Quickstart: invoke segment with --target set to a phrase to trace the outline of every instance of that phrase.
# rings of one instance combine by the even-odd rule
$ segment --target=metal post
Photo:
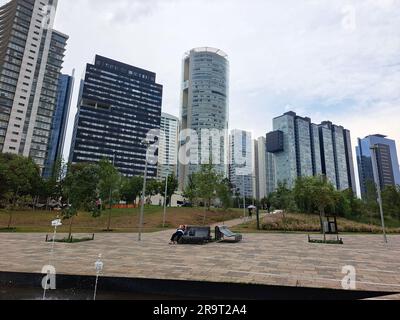
[[[112,191],[112,186],[110,186],[109,203],[109,211],[110,209],[109,216],[108,227],[107,231],[110,231],[110,227],[112,211],[112,195],[113,189]],[[115,165],[115,156],[116,158],[115,151],[113,155],[113,161],[112,163],[114,168]],[[102,210],[102,208],[99,209]]]
[[[142,199],[140,215],[139,232],[138,241],[140,242],[142,239],[142,235],[144,219],[144,215],[145,199],[146,190],[147,174],[148,165],[147,156],[147,151],[148,145],[146,142],[146,154],[145,167],[144,178],[142,195],[141,199]]]
[[[378,201],[380,211],[382,226],[384,238],[384,242],[388,244],[388,241],[386,233],[385,221],[384,216],[382,198],[381,189],[381,185],[379,175],[377,161],[377,151],[378,147],[379,146],[375,145],[370,148],[372,153],[372,161],[374,178],[377,191]]]
[[[164,207],[163,224],[163,228],[165,228],[166,220],[167,203],[167,196],[168,186],[169,172],[166,178],[164,200]]]
[[[244,214],[243,218],[246,219],[246,201],[245,186],[245,177],[243,174],[243,206]]]

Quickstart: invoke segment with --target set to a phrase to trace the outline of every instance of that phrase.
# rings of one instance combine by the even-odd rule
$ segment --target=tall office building
[[[0,152],[18,154],[28,157],[29,155],[43,170],[48,155],[51,130],[56,104],[58,85],[68,36],[52,29],[57,4],[57,0],[12,0],[0,8],[0,147]]]
[[[68,120],[73,89],[74,81],[74,70],[72,76],[64,74],[60,77],[58,84],[57,103],[53,119],[49,147],[48,155],[44,172],[44,177],[51,177],[55,163],[59,159],[63,159],[64,144],[68,125]]]
[[[320,128],[321,154],[323,167],[322,169],[323,173],[328,177],[329,181],[336,185],[338,190],[352,189],[356,193],[356,187],[351,140],[350,131],[345,129],[341,126],[335,125],[328,121],[321,123]]]
[[[254,141],[255,146],[254,149],[255,162],[254,160],[255,166],[254,170],[255,172],[255,195],[257,200],[260,200],[264,198],[268,195],[267,184],[268,173],[267,170],[267,162],[266,141],[266,137],[261,137]]]
[[[288,112],[281,116],[274,119],[274,131],[267,135],[267,152],[273,154],[273,158],[268,162],[273,163],[274,169],[269,168],[269,171],[275,171],[275,177],[273,182],[276,188],[277,182],[286,182],[290,188],[294,186],[295,182],[298,177],[317,176],[323,174],[339,190],[351,189],[356,192],[350,132],[342,127],[333,124],[327,121],[317,125],[312,123],[310,118],[299,117],[295,112]]]
[[[253,150],[253,142],[252,133],[241,130],[232,130],[229,139],[229,155],[230,159],[229,168],[229,179],[238,191],[242,197],[245,196],[249,198],[254,198],[254,181]]]
[[[70,162],[74,163],[87,162],[97,162],[103,159],[108,159],[114,163],[121,173],[127,176],[143,175],[147,156],[147,147],[143,142],[150,130],[160,130],[162,97],[163,86],[156,83],[156,74],[148,71],[97,55],[93,64],[87,64],[84,80],[82,81],[78,103],[78,112],[76,116],[70,155]],[[148,175],[155,178],[157,174],[157,160],[148,165]]]
[[[359,173],[361,192],[363,198],[366,196],[369,183],[374,183],[374,178],[372,162],[372,152],[370,148],[376,146],[378,151],[376,153],[380,185],[382,189],[386,186],[400,185],[400,172],[396,144],[394,140],[389,139],[383,135],[377,134],[368,136],[363,139],[358,139],[358,145],[356,149]]]
[[[267,196],[274,192],[276,189],[276,184],[277,186],[276,179],[276,171],[275,158],[273,153],[271,153],[267,152],[266,158],[266,162],[267,180],[266,179],[267,185]]]
[[[164,179],[168,176],[173,174],[173,175],[177,176],[178,154],[179,121],[177,117],[166,113],[162,113],[161,118],[161,131],[159,147],[158,179]]]
[[[210,163],[210,158],[218,173],[227,175],[228,144],[229,98],[229,63],[226,55],[222,50],[207,47],[194,49],[185,55],[183,62],[183,78],[181,114],[181,126],[180,147],[187,149],[187,157],[190,161],[184,162],[180,161],[179,173],[180,179],[180,188],[183,189],[187,183],[189,175],[199,171],[200,165]],[[192,137],[188,144],[187,137]],[[192,129],[193,133],[187,132]]]

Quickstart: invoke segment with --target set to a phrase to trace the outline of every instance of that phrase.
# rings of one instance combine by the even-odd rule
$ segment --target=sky
[[[206,46],[219,48],[228,54],[230,63],[230,127],[252,131],[255,137],[263,136],[272,129],[272,119],[291,109],[302,116],[309,116],[315,124],[325,120],[330,120],[351,130],[354,149],[358,138],[377,133],[384,134],[400,143],[400,0],[168,0],[59,0],[55,25],[56,29],[71,36],[68,42],[63,72],[69,73],[75,68],[77,78],[69,125],[65,156],[69,153],[79,80],[84,71],[85,63],[92,63],[96,53],[157,73],[157,82],[164,86],[163,111],[179,116],[182,59],[185,53],[193,48]]]

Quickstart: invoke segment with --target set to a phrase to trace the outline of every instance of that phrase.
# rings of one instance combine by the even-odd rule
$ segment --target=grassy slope
[[[58,216],[56,212],[38,211],[15,211],[13,214],[13,220],[12,227],[16,228],[17,232],[52,232],[52,228],[49,223]],[[200,208],[168,208],[167,215],[166,228],[175,228],[181,224],[194,225],[203,225],[204,209]],[[138,230],[139,218],[140,209],[113,209],[112,213],[111,228],[116,232],[134,232]],[[93,233],[102,232],[107,226],[109,210],[105,210],[100,218],[94,218],[88,213],[83,212],[74,218],[73,233]],[[150,232],[162,230],[163,212],[163,208],[155,206],[146,207],[145,213],[144,226],[144,232]],[[206,224],[210,224],[223,221],[234,219],[242,216],[242,210],[231,210],[226,212],[216,209],[207,213]],[[4,210],[0,210],[0,229],[7,227],[9,212]],[[59,232],[68,232],[69,221],[65,220],[61,228],[58,229]]]
[[[285,220],[282,215],[268,216],[264,219],[263,219],[261,223],[263,231],[306,232],[320,232],[320,221],[318,215],[294,214],[287,214]],[[362,222],[354,221],[342,218],[338,218],[338,228],[341,233],[353,232],[358,233],[381,233],[382,229],[380,226],[380,220],[376,219],[373,220],[373,224]],[[251,222],[233,228],[238,232],[253,232],[257,230],[256,222]],[[392,219],[388,219],[387,224],[389,227],[387,232],[394,233],[400,233],[400,222]]]

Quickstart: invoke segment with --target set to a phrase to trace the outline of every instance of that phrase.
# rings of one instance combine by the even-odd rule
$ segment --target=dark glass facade
[[[400,176],[399,163],[397,155],[397,150],[395,141],[390,139],[383,135],[376,134],[358,140],[359,142],[358,146],[356,149],[360,181],[361,193],[364,199],[367,196],[368,184],[374,184],[374,178],[372,160],[372,154],[371,147],[376,146],[377,150],[376,155],[380,185],[382,189],[388,186],[400,185]]]
[[[57,103],[55,111],[52,125],[50,142],[49,146],[48,157],[46,162],[46,166],[44,172],[44,177],[50,177],[55,163],[57,159],[62,159],[63,155],[64,145],[68,123],[68,119],[69,115],[71,99],[73,89],[74,81],[74,77],[69,75],[62,75],[59,80],[58,85]]]
[[[160,130],[162,98],[163,89],[162,85],[156,83],[156,74],[148,71],[100,56],[96,56],[94,64],[87,65],[84,79],[81,84],[80,95],[78,103],[78,112],[76,116],[70,155],[70,162],[74,163],[87,162],[97,162],[105,158],[113,161],[115,154],[115,165],[121,173],[127,176],[143,175],[146,158],[146,148],[142,143],[150,130]],[[157,177],[157,165],[149,164],[148,173],[150,177]]]
[[[274,119],[274,131],[267,134],[266,141],[267,152],[272,155],[275,169],[274,171],[275,177],[274,181],[275,187],[278,182],[286,182],[289,187],[293,187],[298,177],[303,177],[325,175],[329,181],[339,190],[352,189],[355,194],[356,190],[350,131],[327,121],[317,125],[313,123],[310,118],[298,116],[295,112],[288,112],[283,115]]]

